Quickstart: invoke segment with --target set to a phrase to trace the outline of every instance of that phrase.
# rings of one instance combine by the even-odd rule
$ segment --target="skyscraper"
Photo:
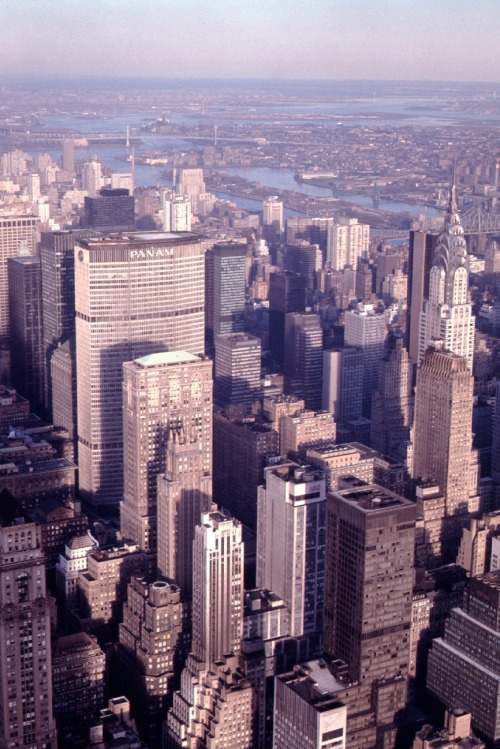
[[[393,334],[388,337],[384,355],[379,366],[379,375],[378,388],[372,393],[371,434],[370,444],[373,449],[396,460],[404,461],[406,457],[406,446],[410,439],[410,431],[413,421],[413,409],[414,405],[412,367],[407,351],[403,346],[403,338],[399,335]]]
[[[345,266],[349,266],[356,270],[359,258],[365,257],[368,250],[370,238],[370,228],[368,224],[359,224],[357,219],[344,217],[339,219],[338,223],[329,225],[328,229],[327,250],[327,260],[329,260],[333,270],[342,270]]]
[[[134,197],[130,195],[128,189],[118,188],[101,188],[96,196],[85,196],[84,203],[84,226],[103,232],[122,232],[135,231],[135,220]]]
[[[243,544],[241,538],[241,523],[217,511],[202,514],[201,523],[197,526],[193,548],[192,652],[181,677],[181,690],[174,694],[173,707],[168,716],[164,746],[170,749],[174,747],[215,745],[229,749],[251,749],[254,745],[253,727],[254,721],[254,690],[238,667],[238,656],[241,644],[243,611]]]
[[[39,217],[27,215],[16,215],[0,214],[0,376],[5,383],[10,382],[10,334],[9,311],[8,276],[8,258],[15,257],[19,254],[20,247],[29,255],[35,255],[38,237]]]
[[[323,624],[323,613],[325,558],[326,488],[326,480],[320,472],[302,468],[297,464],[287,462],[282,465],[266,468],[264,486],[259,487],[258,503],[257,556],[257,586],[274,592],[284,600],[290,610],[291,622],[290,634],[295,637],[320,634]]]
[[[316,411],[320,410],[322,403],[323,333],[319,316],[311,313],[287,313],[285,319],[284,382],[286,393],[304,399],[306,408]]]
[[[74,141],[71,139],[64,139],[63,142],[63,162],[62,160],[64,170],[72,173],[75,171],[74,152]]]
[[[0,511],[0,648],[2,663],[0,671],[0,746],[5,747],[18,747],[22,749],[54,749],[57,744],[52,708],[51,648],[50,613],[49,600],[46,593],[46,579],[43,552],[41,548],[41,530],[35,523],[27,520],[22,509],[12,497],[3,495]]]
[[[101,163],[97,160],[97,156],[95,154],[90,162],[85,162],[82,171],[82,188],[87,192],[90,197],[94,197],[98,194],[103,182]]]
[[[363,355],[361,349],[349,346],[336,349],[323,351],[323,374],[322,407],[332,413],[336,422],[343,422],[360,418],[362,411],[363,376]]]
[[[209,667],[224,655],[230,653],[239,654],[242,634],[243,600],[243,548],[241,523],[218,511],[202,514],[200,525],[196,526],[193,548],[193,557],[192,650],[197,659]]]
[[[49,413],[52,406],[51,356],[57,347],[75,335],[75,308],[74,251],[75,243],[78,238],[85,238],[90,236],[91,232],[87,230],[42,232],[40,253],[42,282],[43,335],[45,354],[45,408]]]
[[[163,227],[164,231],[172,231],[176,232],[183,231],[191,231],[191,200],[186,197],[174,195],[171,200],[167,200],[164,192],[163,197]]]
[[[292,273],[271,273],[269,281],[269,347],[273,360],[279,365],[283,366],[285,347],[284,341],[285,333],[285,314],[293,312],[304,313],[306,300],[305,287],[305,279]]]
[[[86,500],[95,505],[116,505],[123,497],[122,366],[124,362],[163,351],[180,350],[196,354],[203,351],[204,289],[203,247],[194,235],[145,232],[122,237],[81,240],[75,249],[75,303],[76,309],[77,385],[80,491]]]
[[[474,322],[468,288],[468,273],[466,265],[467,249],[463,231],[458,213],[455,194],[455,186],[453,183],[448,209],[443,227],[436,244],[429,280],[429,295],[420,318],[419,345],[419,364],[422,363],[425,351],[434,340],[441,340],[447,350],[466,358],[468,366],[471,371],[474,346]]]
[[[429,289],[429,277],[433,254],[438,235],[427,232],[411,230],[410,235],[408,262],[408,283],[407,316],[405,335],[405,345],[414,364],[418,362],[420,317],[423,310],[424,301],[428,299]]]
[[[233,404],[244,404],[249,412],[252,404],[259,396],[261,371],[261,343],[260,339],[245,333],[233,333],[217,336],[215,340],[215,359],[214,400],[217,405],[222,406]]]
[[[386,336],[386,322],[384,314],[376,311],[372,305],[358,304],[357,309],[346,311],[345,316],[345,332],[344,336],[345,344],[361,349],[363,361],[363,399],[362,406],[363,416],[369,418],[371,414],[372,393],[378,386],[378,375],[380,362],[384,354],[384,344]]]
[[[167,442],[175,439],[197,445],[202,451],[202,470],[204,475],[211,476],[212,448],[212,361],[184,351],[173,351],[148,355],[123,365],[124,469],[124,500],[121,506],[121,531],[123,536],[137,544],[141,549],[156,552],[158,512],[157,501],[157,477],[166,471]]]
[[[338,698],[347,704],[347,746],[351,749],[371,746],[394,746],[395,731],[394,720],[397,713],[406,704],[415,530],[415,504],[377,485],[363,484],[356,480],[354,487],[329,494],[327,501],[327,527],[324,641],[325,652],[333,665],[343,663],[345,668],[343,679],[346,689],[337,691]]]
[[[443,350],[441,342],[436,342],[435,346],[426,350],[421,367],[418,371],[415,395],[415,415],[413,433],[413,465],[412,474],[414,478],[431,479],[437,484],[445,501],[445,517],[440,519],[443,524],[440,535],[443,555],[450,561],[455,557],[461,535],[461,531],[467,520],[468,512],[478,510],[476,493],[477,481],[477,465],[474,471],[472,457],[472,413],[473,377],[466,358],[450,351]]]
[[[264,225],[274,226],[278,233],[282,234],[284,228],[283,217],[283,202],[279,200],[278,196],[270,196],[263,201],[263,218],[262,220]]]
[[[35,412],[40,413],[44,400],[44,378],[45,374],[42,329],[41,278],[40,259],[31,255],[8,259],[9,305],[11,336],[15,343],[11,350],[11,377],[21,394],[29,400]]]
[[[245,287],[246,271],[246,246],[241,244],[228,242],[214,245],[205,255],[206,270],[206,317],[205,326],[209,347],[213,346],[216,337],[221,334],[238,333],[244,330]]]

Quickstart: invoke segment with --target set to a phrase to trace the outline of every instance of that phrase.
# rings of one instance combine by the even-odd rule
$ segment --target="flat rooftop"
[[[336,678],[328,664],[322,659],[296,665],[292,672],[277,677],[304,700],[314,707],[319,712],[324,712],[344,707],[344,703],[339,700],[338,693],[346,691],[352,684],[347,682],[343,683]]]
[[[85,238],[78,238],[78,244],[85,247],[91,247],[95,245],[118,244],[123,243],[127,245],[133,244],[142,245],[146,243],[150,245],[172,243],[170,244],[200,242],[199,236],[190,232],[164,232],[160,231],[140,232],[126,232],[106,233],[101,233],[99,237]]]
[[[197,356],[186,351],[169,351],[167,352],[163,352],[155,353],[141,357],[135,360],[135,363],[142,367],[154,367],[164,365],[166,366],[197,361],[201,361],[200,357]]]
[[[385,510],[391,508],[407,506],[414,506],[413,502],[377,484],[367,484],[333,492],[334,495],[339,497],[346,502],[354,504],[360,509],[366,513],[370,513]]]

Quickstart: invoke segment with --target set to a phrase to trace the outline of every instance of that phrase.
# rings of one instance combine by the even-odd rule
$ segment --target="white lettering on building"
[[[152,247],[148,248],[143,248],[135,250],[130,250],[130,259],[142,259],[153,258],[172,257],[174,254],[174,247],[157,248],[159,247]]]

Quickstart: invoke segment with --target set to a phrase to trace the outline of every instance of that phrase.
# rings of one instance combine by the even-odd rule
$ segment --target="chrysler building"
[[[419,365],[421,365],[425,351],[435,340],[442,340],[445,349],[450,351],[467,359],[469,370],[472,371],[472,363],[474,343],[474,323],[468,290],[468,271],[466,266],[467,252],[463,229],[461,225],[456,202],[455,184],[453,184],[448,208],[443,227],[436,244],[432,266],[430,272],[429,297],[420,316],[419,347]]]

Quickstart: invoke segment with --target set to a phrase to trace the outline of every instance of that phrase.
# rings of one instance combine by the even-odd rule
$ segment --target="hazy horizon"
[[[350,80],[493,83],[500,80],[500,57],[496,51],[500,14],[499,0],[476,0],[475,4],[444,0],[379,0],[376,4],[365,0],[291,0],[269,3],[265,0],[252,0],[237,5],[235,0],[166,0],[102,0],[98,3],[81,0],[5,0],[0,5],[0,69],[2,77],[16,76],[59,77],[105,78],[112,76],[131,78],[254,80]]]

